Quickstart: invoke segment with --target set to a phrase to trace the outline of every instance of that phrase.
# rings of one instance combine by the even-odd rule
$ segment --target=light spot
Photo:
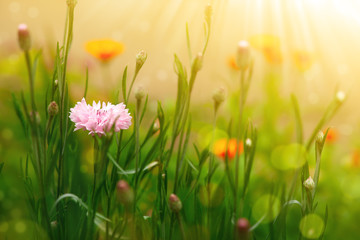
[[[0,232],[7,232],[7,231],[9,227],[9,226],[8,222],[4,222],[0,224]]]
[[[303,145],[294,143],[296,144],[283,145],[276,147],[273,151],[271,157],[271,162],[274,167],[280,170],[286,170],[298,168],[302,166],[305,162],[306,160],[306,155],[307,155],[305,147]]]
[[[11,140],[13,137],[13,133],[11,129],[7,128],[3,129],[2,133],[2,137],[6,140]]]
[[[26,231],[26,226],[24,222],[22,221],[20,221],[15,224],[15,229],[18,233],[22,233]]]
[[[211,207],[219,206],[223,201],[224,199],[224,191],[222,187],[217,184],[213,183],[210,183],[209,187],[207,186],[201,186],[198,194],[198,198],[202,205],[207,206],[209,206],[209,198],[208,191],[210,188],[210,197]]]
[[[262,222],[265,223],[271,222],[272,220],[276,218],[280,211],[281,206],[280,205],[280,200],[275,196],[270,194],[266,194],[259,198],[255,203],[253,207],[253,217],[258,221],[263,218]]]
[[[160,70],[159,70],[156,75],[157,79],[161,81],[166,81],[168,78],[168,72],[167,74],[166,70],[162,70],[164,69]]]
[[[37,7],[30,7],[27,12],[29,17],[32,18],[37,18],[39,14],[39,11]]]
[[[322,219],[322,218],[315,214],[308,214],[301,219],[299,229],[300,227],[300,231],[304,237],[311,239],[315,239],[320,237],[323,232],[324,228],[324,223]]]
[[[9,6],[9,11],[13,13],[18,13],[20,11],[21,5],[17,2],[14,1],[10,3]]]
[[[111,38],[117,41],[122,41],[123,39],[123,33],[120,31],[114,31],[113,33],[112,31]]]

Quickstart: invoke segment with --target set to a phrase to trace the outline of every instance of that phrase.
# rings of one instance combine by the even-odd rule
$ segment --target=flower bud
[[[222,87],[219,88],[214,92],[213,97],[212,97],[214,101],[215,111],[216,112],[221,103],[225,100],[225,89]]]
[[[55,80],[54,83],[54,87],[57,88],[58,86],[58,80]]]
[[[55,219],[55,221],[52,221],[50,224],[52,229],[56,229],[58,225],[58,223]]]
[[[48,113],[50,117],[51,117],[55,116],[58,112],[59,108],[58,110],[58,106],[56,102],[54,101],[52,101],[48,106]]]
[[[160,127],[160,124],[159,119],[156,119],[153,125],[153,133],[157,133],[155,132],[159,131]]]
[[[311,177],[310,175],[309,178],[305,180],[303,184],[305,188],[311,191],[312,190],[315,188],[315,184],[312,178]]]
[[[225,89],[222,87],[219,88],[214,92],[213,97],[212,97],[215,103],[220,104],[225,100]]]
[[[171,194],[169,198],[169,206],[172,211],[176,213],[180,212],[180,211],[182,208],[182,203],[180,199],[179,199],[177,195],[173,194]]]
[[[145,92],[143,87],[141,86],[140,86],[136,89],[135,93],[135,97],[138,101],[143,100],[141,99],[145,96]]]
[[[31,41],[30,34],[28,28],[26,24],[20,24],[18,27],[18,40],[20,48],[24,51],[26,51],[30,50],[31,46]]]
[[[250,239],[250,235],[249,228],[250,230],[250,225],[249,221],[245,218],[241,218],[237,220],[236,226],[238,233],[238,239],[242,240],[246,240]]]
[[[243,40],[238,43],[237,56],[237,66],[238,66],[240,70],[245,70],[249,67],[250,63],[250,49],[249,44],[248,42]]]
[[[322,144],[324,139],[324,135],[323,131],[320,131],[317,136],[316,139],[316,144],[321,145]]]
[[[119,201],[120,202],[126,206],[130,205],[133,202],[134,198],[134,194],[132,190],[127,182],[123,180],[119,180],[117,184],[117,197]]]
[[[192,65],[192,71],[194,72],[198,72],[202,67],[203,60],[203,56],[202,53],[199,52],[195,58]]]
[[[76,3],[77,5],[77,0],[67,0],[67,3],[68,7],[75,7]]]
[[[136,56],[136,72],[137,72],[141,69],[147,58],[147,53],[143,50],[141,50]]]
[[[346,97],[346,94],[342,91],[338,91],[336,94],[336,99],[339,103],[343,103]]]
[[[248,137],[245,141],[245,145],[247,148],[251,148],[252,146],[252,140],[249,138]]]

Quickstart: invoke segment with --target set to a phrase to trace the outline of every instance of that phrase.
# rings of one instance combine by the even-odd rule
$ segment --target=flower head
[[[90,134],[98,134],[99,136],[104,135],[108,132],[113,128],[115,132],[119,132],[121,128],[122,129],[128,129],[131,124],[131,117],[128,111],[123,103],[115,105],[108,103],[103,102],[101,106],[100,100],[98,103],[94,101],[92,106],[87,104],[84,98],[74,106],[76,107],[70,109],[70,118],[75,124],[75,131],[81,129],[88,130]]]
[[[109,39],[101,39],[99,40],[95,40],[87,42],[85,46],[86,51],[98,59],[103,62],[107,62],[112,59],[116,56],[120,54],[124,51],[124,46],[121,42],[117,42],[113,40]]]
[[[26,24],[20,24],[18,27],[18,40],[20,48],[24,51],[28,51],[31,47],[31,41],[30,34],[28,28]]]
[[[263,55],[268,63],[275,65],[281,64],[283,59],[281,50],[280,39],[276,36],[269,34],[258,34],[260,35],[255,35],[250,38],[250,45],[255,49],[259,50]]]
[[[236,155],[237,150],[239,152],[239,156],[243,151],[243,145],[241,141],[238,145],[236,138],[229,139],[223,138],[216,141],[215,142],[213,148],[213,153],[217,156],[223,159],[227,156],[226,155],[228,156],[229,160],[233,159]],[[226,152],[226,148],[227,150],[227,155]]]

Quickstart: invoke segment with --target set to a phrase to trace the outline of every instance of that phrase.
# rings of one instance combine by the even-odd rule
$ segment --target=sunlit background
[[[119,88],[123,69],[127,64],[132,73],[135,65],[135,55],[143,48],[148,54],[148,59],[138,77],[136,85],[142,85],[155,105],[157,100],[162,100],[165,104],[175,102],[177,79],[173,66],[174,52],[188,66],[190,66],[186,41],[186,23],[188,25],[193,55],[201,51],[205,40],[203,31],[204,15],[204,8],[209,2],[213,7],[213,21],[208,49],[204,57],[203,69],[199,73],[193,92],[193,99],[201,106],[205,106],[210,111],[212,102],[211,98],[215,89],[223,85],[229,94],[238,86],[239,74],[234,67],[233,59],[236,53],[237,43],[241,40],[249,40],[252,50],[252,56],[255,62],[254,76],[249,95],[249,102],[252,107],[265,98],[267,88],[271,87],[276,88],[283,99],[290,100],[290,94],[294,93],[298,98],[304,119],[304,129],[306,135],[312,130],[336,91],[343,90],[348,96],[344,105],[329,124],[334,127],[340,150],[336,152],[329,152],[328,156],[339,159],[339,164],[345,165],[344,172],[349,172],[347,167],[352,160],[359,171],[360,159],[360,143],[356,135],[360,132],[360,113],[357,105],[360,100],[359,88],[360,68],[360,1],[354,0],[79,0],[75,9],[74,38],[69,58],[70,94],[73,101],[78,101],[83,95],[86,68],[89,67],[89,84],[94,91],[90,91],[88,95],[89,99],[110,100],[108,94]],[[0,99],[10,99],[12,92],[19,93],[21,89],[28,91],[28,83],[24,72],[19,72],[20,64],[24,64],[17,40],[17,28],[20,23],[26,23],[29,27],[34,47],[43,51],[46,64],[52,69],[56,45],[56,41],[63,43],[66,9],[66,0],[0,0]],[[121,42],[126,46],[124,52],[105,65],[85,51],[85,45],[88,41],[106,38]],[[351,172],[356,176],[355,181],[349,178],[337,179],[333,176],[323,174],[327,181],[326,190],[330,191],[332,183],[344,190],[343,208],[355,203],[360,197],[358,172]],[[14,141],[14,134],[8,126],[0,126],[1,136],[4,150],[8,140]],[[341,216],[333,216],[331,226],[335,226],[337,217],[350,220],[352,212],[344,211]],[[333,199],[332,208],[341,201],[329,194],[329,200]],[[285,121],[293,121],[292,111]],[[0,111],[3,111],[5,104],[0,101]],[[261,122],[255,115],[254,123]],[[10,146],[15,150],[20,143]],[[354,230],[355,225],[348,228]]]
[[[195,85],[195,99],[201,102],[211,101],[211,95],[216,87],[222,86],[231,89],[238,80],[228,61],[235,55],[237,41],[244,39],[251,41],[253,48],[252,54],[255,60],[255,73],[249,101],[260,99],[264,88],[264,79],[271,77],[279,78],[282,82],[279,87],[285,98],[293,92],[297,95],[302,103],[311,106],[326,104],[336,89],[347,91],[349,95],[347,103],[337,118],[341,118],[340,128],[346,136],[354,130],[348,123],[354,124],[360,116],[354,109],[360,98],[358,94],[360,74],[358,65],[360,30],[360,2],[355,0],[304,0],[300,1],[278,0],[200,0],[196,1],[186,0],[121,0],[84,1],[78,0],[75,19],[75,34],[70,56],[70,69],[84,75],[86,67],[89,67],[90,84],[105,92],[119,86],[119,78],[126,64],[132,70],[134,66],[134,57],[139,50],[143,49],[148,52],[148,60],[139,76],[138,85],[143,85],[152,99],[164,100],[174,96],[176,88],[176,76],[173,71],[173,54],[177,53],[184,62],[189,64],[186,43],[186,24],[188,22],[193,54],[199,52],[204,41],[203,26],[203,9],[208,3],[212,4],[214,10],[213,25],[208,50],[204,59],[204,66]],[[0,4],[0,58],[7,59],[5,64],[19,58],[16,31],[19,23],[27,23],[30,28],[34,45],[45,53],[45,57],[51,67],[56,41],[62,43],[66,9],[65,1],[24,1],[2,0]],[[87,53],[84,46],[88,40],[108,38],[123,42],[126,51],[104,67],[94,58]],[[23,81],[16,76],[16,67],[11,71],[1,71],[0,85],[4,89],[18,89]],[[73,84],[73,97],[78,98],[83,87],[83,79]]]

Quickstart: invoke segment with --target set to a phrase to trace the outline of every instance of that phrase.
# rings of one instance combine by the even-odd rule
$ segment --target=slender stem
[[[240,93],[239,112],[239,116],[237,130],[237,145],[240,144],[241,135],[242,131],[241,126],[242,124],[243,112],[245,101],[245,88],[244,84],[245,78],[245,70],[241,70],[240,83]],[[236,149],[235,168],[235,184],[234,203],[234,213],[235,219],[237,216],[237,200],[238,196],[239,176],[239,168],[240,154],[238,150],[239,149]]]
[[[183,240],[187,239],[185,233],[183,225],[181,219],[180,213],[176,213],[177,220],[178,220],[181,233],[182,237]]]
[[[141,100],[139,99],[136,104],[136,110],[135,129],[135,172],[134,199],[134,204],[133,213],[135,217],[135,215],[136,207],[138,187],[138,182],[139,168],[138,170],[139,164],[140,145],[139,142],[139,125],[140,121],[139,116],[140,118],[140,112]]]
[[[62,179],[64,151],[66,138],[66,134],[67,130],[65,126],[65,132],[64,129],[64,125],[65,105],[65,101],[66,79],[66,75],[68,55],[71,43],[73,31],[74,6],[68,8],[68,16],[67,14],[68,22],[67,36],[64,55],[64,59],[62,75],[61,83],[60,96],[61,99],[60,104],[60,149],[59,162],[58,185],[57,196],[59,196],[62,191],[61,192],[62,183]],[[65,121],[66,122],[67,118]]]
[[[207,183],[208,197],[208,207],[207,211],[208,223],[208,228],[210,231],[210,219],[211,199],[211,190],[210,183],[211,185],[212,172],[211,174],[213,167],[214,155],[212,154],[210,154],[209,158],[209,162],[208,179]],[[211,148],[208,150],[212,151],[214,142],[215,141],[216,123],[217,109],[215,109],[214,113],[213,126],[213,130],[211,142],[209,147]]]
[[[34,81],[32,68],[31,64],[30,55],[28,51],[24,52],[28,72],[30,87],[30,91],[32,110],[32,117],[31,122],[32,120],[31,126],[32,130],[33,146],[35,158],[37,162],[38,171],[39,175],[37,176],[39,181],[40,195],[43,215],[46,226],[50,235],[50,239],[54,239],[53,238],[50,222],[50,219],[47,208],[46,197],[44,187],[43,169],[42,167],[40,146],[39,135],[40,135],[38,125],[36,121],[36,107],[34,93]]]

